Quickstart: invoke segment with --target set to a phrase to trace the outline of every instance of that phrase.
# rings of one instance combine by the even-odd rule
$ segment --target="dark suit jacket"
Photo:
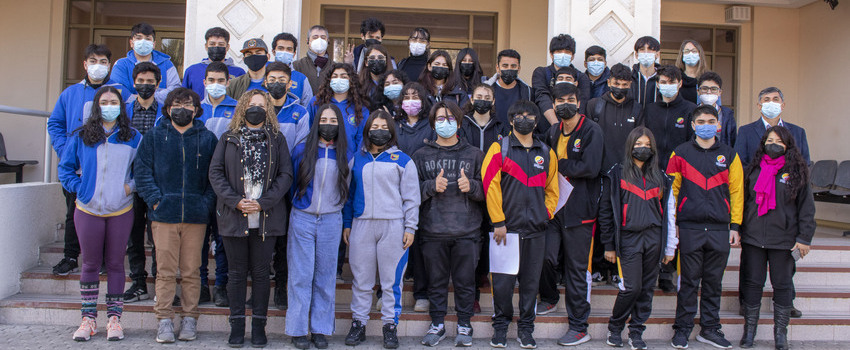
[[[735,149],[742,161],[742,165],[746,167],[753,159],[762,137],[766,130],[764,123],[761,118],[754,122],[743,126],[738,130],[738,137],[735,144]],[[783,126],[788,129],[794,138],[803,157],[807,163],[811,163],[806,134],[804,129],[800,127],[785,121],[781,121]]]
[[[735,147],[737,138],[738,130],[737,123],[735,118],[734,111],[730,107],[721,106],[720,113],[722,117],[722,121],[720,137],[720,141],[730,146],[731,147]]]

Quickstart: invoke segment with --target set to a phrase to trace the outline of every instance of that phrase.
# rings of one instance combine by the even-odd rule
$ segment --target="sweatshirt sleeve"
[[[277,160],[278,164],[277,173],[275,174],[271,184],[257,200],[263,210],[267,210],[275,206],[284,198],[286,194],[291,188],[293,180],[293,169],[289,149],[284,137],[277,138],[278,156]]]
[[[474,163],[472,166],[473,168],[473,174],[466,174],[469,180],[470,186],[470,190],[467,194],[468,198],[473,201],[479,202],[484,200],[484,194],[482,178],[482,172],[481,165],[483,161],[483,152],[477,149],[474,149],[476,155]]]
[[[406,233],[415,233],[418,228],[419,212],[419,208],[421,200],[419,180],[415,163],[412,160],[407,162],[403,170],[400,185],[400,191],[402,202],[402,207],[404,214],[404,224]]]
[[[482,167],[484,175],[482,188],[485,193],[485,200],[489,216],[493,227],[501,227],[505,226],[505,217],[502,205],[501,174],[502,161],[501,146],[499,142],[494,142],[491,146],[484,159]]]
[[[542,66],[535,69],[532,76],[532,92],[534,101],[542,113],[544,113],[553,108],[553,103],[550,90],[549,92],[549,82],[546,78],[546,70],[549,69],[548,66]]]
[[[615,241],[615,233],[614,210],[612,202],[611,204],[612,180],[606,175],[602,180],[602,192],[599,207],[598,223],[601,240],[605,251],[614,251],[616,248]]]
[[[421,196],[421,202],[424,202],[428,200],[436,194],[436,179],[430,179],[428,174],[425,173],[422,153],[417,151],[413,156],[413,160],[416,165],[417,170]]]
[[[678,195],[682,182],[681,165],[682,159],[673,151],[671,155],[666,172],[666,173],[674,178],[671,190],[671,196],[678,198]]]
[[[127,91],[131,93],[135,93],[134,85],[131,77],[132,75],[132,70],[135,65],[131,62],[126,57],[122,57],[116,61],[111,70],[109,74],[109,78],[114,81],[122,85]],[[161,101],[157,97],[157,101]]]
[[[547,181],[545,189],[545,203],[547,210],[549,219],[553,219],[558,201],[560,192],[559,191],[558,166],[557,157],[553,149],[549,149],[550,165],[547,176]]]
[[[664,203],[665,207],[664,218],[666,220],[667,230],[667,244],[665,248],[665,256],[674,256],[676,248],[678,247],[678,241],[676,221],[676,202],[677,198],[672,191],[673,184],[671,182],[671,187],[668,189],[669,193],[667,203]]]
[[[584,149],[580,158],[576,159],[560,159],[558,162],[558,171],[568,179],[577,178],[596,178],[601,171],[604,145],[601,128],[593,128],[584,139],[580,140]],[[557,146],[557,140],[553,143]]]
[[[801,188],[796,198],[798,221],[798,230],[796,237],[796,242],[808,245],[812,245],[811,244],[816,227],[815,216],[815,205],[813,197],[813,192],[810,184],[806,184],[803,188]]]
[[[163,76],[165,87],[163,88],[158,88],[155,93],[155,98],[158,102],[163,103],[170,92],[175,89],[181,86],[181,81],[177,70],[172,63],[169,62],[169,67],[165,69]]]
[[[47,129],[51,139],[52,146],[58,157],[62,157],[65,144],[67,141],[68,132],[67,127],[66,105],[67,99],[66,92],[63,91],[56,103],[54,108],[47,122]]]
[[[729,168],[729,178],[730,206],[731,221],[730,228],[732,230],[740,230],[740,224],[742,223],[744,202],[744,182],[743,169],[739,155],[735,155],[734,159]]]
[[[60,158],[58,166],[58,177],[63,186],[68,192],[77,193],[81,184],[81,180],[79,176],[77,176],[76,172],[80,167],[78,152],[77,150],[80,140],[78,136],[72,136],[63,151],[64,151]]]
[[[134,163],[134,177],[136,185],[136,190],[139,195],[145,202],[150,207],[160,202],[162,195],[161,191],[156,185],[153,171],[154,155],[155,131],[150,131],[147,137],[143,137],[140,143]]]

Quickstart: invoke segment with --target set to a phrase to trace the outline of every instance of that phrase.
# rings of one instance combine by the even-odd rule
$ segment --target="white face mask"
[[[311,50],[315,53],[319,54],[325,52],[328,46],[328,41],[324,39],[320,38],[318,38],[311,41],[310,46]]]
[[[413,42],[415,43],[409,43],[409,47],[411,55],[415,56],[419,56],[425,53],[427,45],[424,43]]]
[[[93,64],[88,64],[86,70],[90,80],[100,81],[106,78],[109,72],[109,69],[107,65]]]
[[[774,119],[780,115],[782,111],[782,107],[780,103],[776,102],[766,102],[762,104],[761,112],[764,116],[770,119]]]
[[[641,66],[648,67],[652,66],[655,62],[656,58],[655,53],[647,52],[641,52],[643,53],[638,53],[638,57],[637,58]]]
[[[700,102],[705,105],[714,105],[717,101],[719,97],[718,95],[710,94],[700,94],[699,97]]]

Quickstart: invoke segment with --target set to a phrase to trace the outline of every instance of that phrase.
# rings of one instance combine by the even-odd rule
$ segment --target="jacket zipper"
[[[183,134],[180,134],[181,141],[182,159],[183,170],[182,179],[181,205],[181,224],[184,220],[185,216],[185,203],[186,167],[185,140]]]

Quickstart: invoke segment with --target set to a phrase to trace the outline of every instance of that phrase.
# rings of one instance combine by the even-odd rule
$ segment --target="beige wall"
[[[65,0],[33,1],[1,0],[0,5],[0,32],[4,38],[0,43],[0,71],[0,75],[6,82],[0,96],[0,104],[17,107],[51,111],[61,89],[61,76],[64,35]],[[41,181],[43,177],[43,159],[45,139],[46,118],[0,114],[0,130],[3,134],[10,159],[28,159],[39,160],[39,166],[26,166],[24,172],[24,181]],[[0,184],[13,182],[15,177],[1,176]]]

